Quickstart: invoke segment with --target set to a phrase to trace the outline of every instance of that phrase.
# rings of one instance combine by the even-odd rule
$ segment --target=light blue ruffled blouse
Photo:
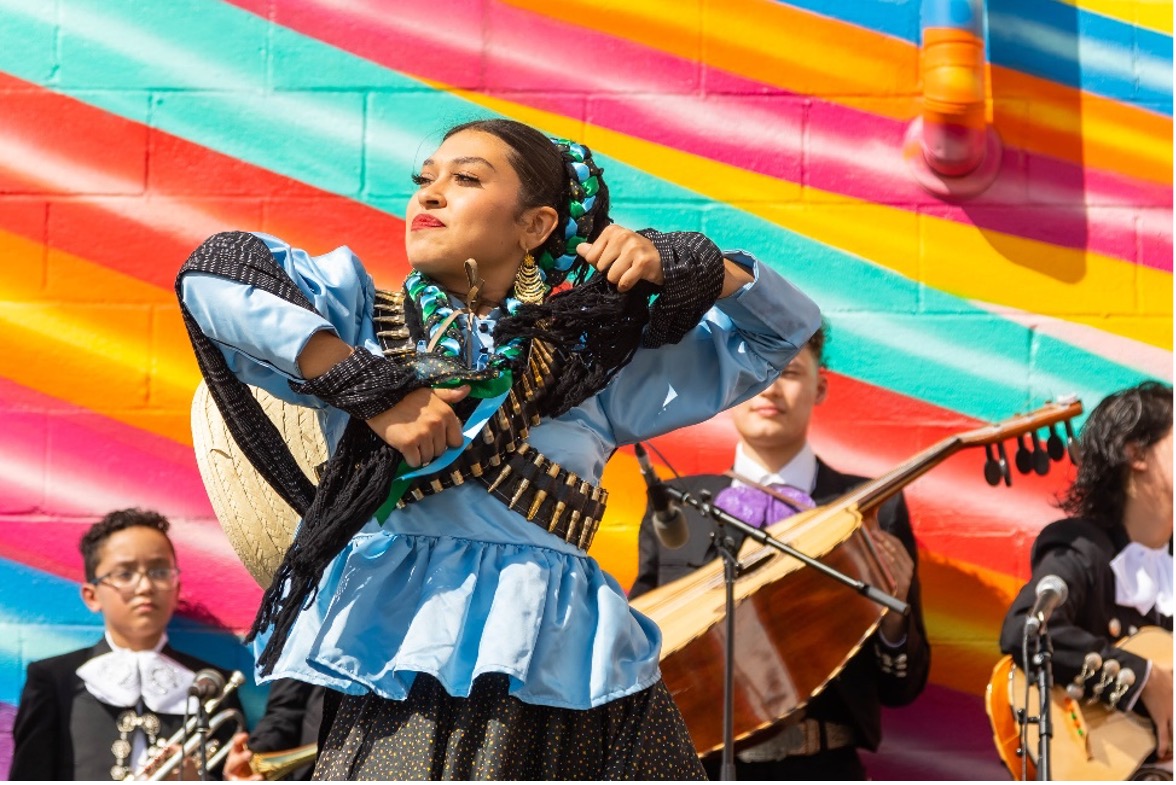
[[[660,632],[649,619],[630,608],[622,587],[588,555],[506,508],[477,484],[463,484],[393,512],[383,526],[371,520],[327,569],[314,603],[300,614],[270,678],[290,677],[355,695],[373,692],[388,699],[404,699],[417,672],[435,676],[452,696],[467,696],[476,677],[489,672],[508,674],[513,695],[527,703],[584,710],[647,688],[659,679]],[[785,366],[820,324],[818,307],[776,273],[742,252],[727,252],[726,257],[752,268],[756,280],[719,302],[679,344],[640,350],[605,390],[565,414],[532,427],[529,441],[535,449],[594,484],[617,445],[648,439],[706,419],[761,390]],[[236,377],[284,400],[316,409],[331,450],[341,436],[348,416],[315,398],[294,394],[287,382],[302,381],[295,360],[313,333],[329,329],[347,343],[380,353],[372,322],[374,284],[357,257],[345,246],[316,258],[275,238],[258,234],[319,313],[315,314],[255,288],[204,274],[188,274],[182,281],[182,299],[204,332],[219,346]],[[488,348],[495,315],[490,314],[480,335]]]

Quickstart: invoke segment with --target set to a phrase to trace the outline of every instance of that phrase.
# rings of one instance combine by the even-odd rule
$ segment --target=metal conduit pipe
[[[986,120],[986,68],[984,44],[984,0],[923,0],[921,10],[921,44],[922,113],[909,128],[904,152],[917,180],[927,189],[940,196],[965,198],[983,192],[993,181],[1000,169],[1001,149],[999,138]]]

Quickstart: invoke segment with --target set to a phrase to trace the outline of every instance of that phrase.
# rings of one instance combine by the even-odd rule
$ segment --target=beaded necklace
[[[429,278],[415,270],[406,278],[405,287],[411,299],[417,304],[427,336],[427,345],[434,347],[433,351],[455,359],[461,359],[463,338],[461,329],[456,322],[456,313],[450,302],[448,294]],[[514,338],[502,344],[495,344],[487,369],[499,372],[508,368],[520,357],[524,350],[525,338]],[[521,304],[515,297],[507,297],[503,304],[505,311],[512,316],[516,313]],[[468,315],[471,321],[476,318],[472,312]],[[474,341],[472,333],[467,340]]]

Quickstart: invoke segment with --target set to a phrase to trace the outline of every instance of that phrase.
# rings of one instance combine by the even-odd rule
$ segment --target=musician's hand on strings
[[[888,569],[896,584],[893,596],[905,602],[907,598],[914,573],[914,562],[900,539],[878,527],[876,525],[864,527],[873,541],[880,558]],[[884,637],[891,642],[903,639],[905,627],[905,620],[903,616],[893,611],[887,611],[883,618],[880,629]]]
[[[1153,661],[1149,676],[1139,696],[1155,726],[1157,744],[1156,755],[1159,760],[1166,761],[1172,759],[1173,725],[1173,689],[1172,670],[1161,666]]]
[[[263,775],[253,772],[250,763],[253,753],[247,745],[248,733],[244,732],[237,732],[230,741],[230,751],[227,753],[223,770],[223,779],[228,780],[264,781]]]

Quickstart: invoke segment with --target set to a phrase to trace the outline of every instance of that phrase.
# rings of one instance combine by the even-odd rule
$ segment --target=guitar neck
[[[855,505],[864,514],[875,509],[916,479],[926,473],[963,448],[964,444],[959,436],[952,436],[922,451],[885,474],[858,487],[842,498],[846,505]]]

